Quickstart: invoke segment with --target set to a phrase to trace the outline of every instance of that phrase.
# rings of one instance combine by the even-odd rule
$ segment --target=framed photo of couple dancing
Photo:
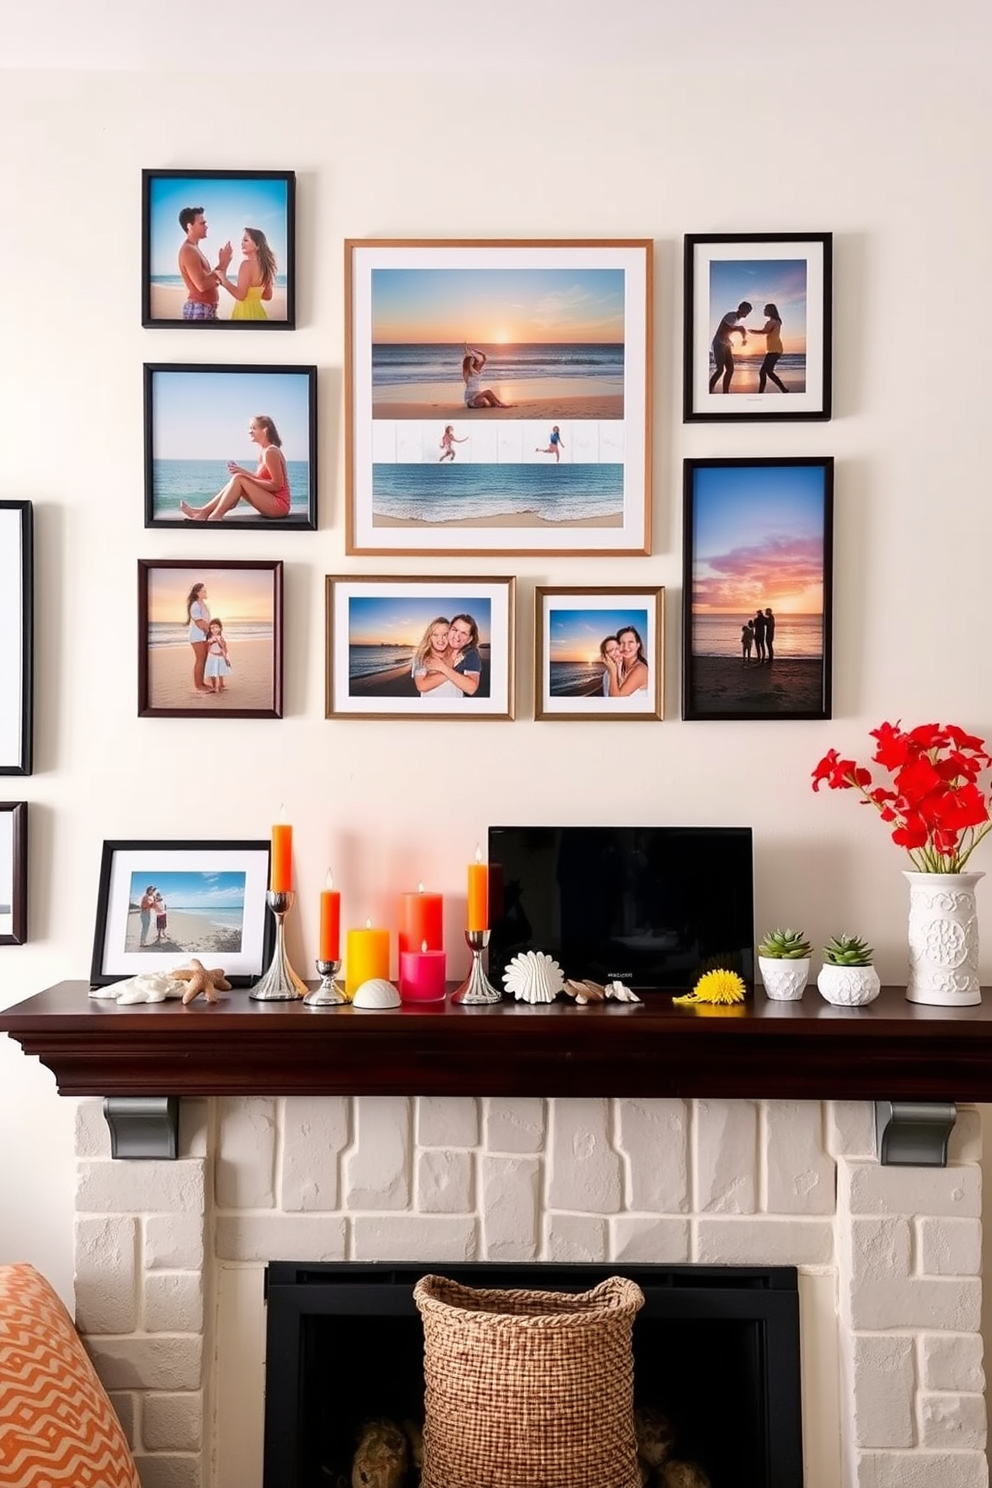
[[[688,459],[684,462],[683,673],[683,719],[828,719],[831,715],[832,529],[834,461],[831,457]]]
[[[30,501],[0,500],[0,774],[27,775],[32,772],[33,708],[33,507]]]
[[[245,171],[143,170],[142,175],[142,323],[145,328],[182,327],[264,330],[295,329],[295,174],[283,171]]]
[[[827,233],[687,235],[684,244],[684,421],[725,421],[829,420],[831,411],[832,234]]]
[[[569,588],[537,586],[535,593],[535,720],[661,720],[663,716],[664,588],[639,589],[608,587]]]
[[[350,240],[345,243],[346,313],[345,388],[347,554],[501,554],[644,555],[650,551],[650,460],[652,240]]]

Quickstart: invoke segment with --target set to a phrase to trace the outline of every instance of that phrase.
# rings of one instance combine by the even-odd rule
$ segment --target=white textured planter
[[[904,871],[910,890],[908,929],[909,967],[906,999],[918,1003],[942,1006],[971,1006],[981,1003],[979,976],[979,934],[975,888],[984,873],[936,874]]]
[[[757,961],[765,992],[770,1000],[789,1001],[801,999],[808,981],[810,966],[810,958],[794,959],[767,957],[758,955]]]
[[[837,1006],[850,1007],[862,1006],[874,1000],[880,993],[880,980],[874,966],[839,966],[825,963],[818,974],[817,983],[818,990],[827,1001]]]

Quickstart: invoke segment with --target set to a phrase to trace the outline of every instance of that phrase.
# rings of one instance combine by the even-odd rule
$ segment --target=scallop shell
[[[545,953],[529,951],[516,956],[510,961],[503,975],[504,986],[515,998],[532,1004],[552,1002],[564,985],[563,971],[556,961]]]
[[[397,990],[390,981],[380,978],[372,978],[359,985],[352,1000],[352,1006],[368,1009],[386,1009],[401,1006],[401,999]]]

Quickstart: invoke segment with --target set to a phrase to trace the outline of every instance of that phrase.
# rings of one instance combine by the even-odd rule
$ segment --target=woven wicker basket
[[[632,1325],[645,1298],[636,1283],[614,1276],[584,1294],[526,1290],[488,1290],[469,1287],[429,1274],[413,1289],[425,1332],[425,1418],[422,1488],[641,1488],[633,1426],[633,1386]]]

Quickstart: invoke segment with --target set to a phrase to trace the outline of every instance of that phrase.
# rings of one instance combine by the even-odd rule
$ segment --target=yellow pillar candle
[[[387,929],[373,928],[369,919],[364,929],[348,930],[346,945],[346,994],[350,999],[365,981],[375,978],[389,979],[390,961],[390,935]]]

